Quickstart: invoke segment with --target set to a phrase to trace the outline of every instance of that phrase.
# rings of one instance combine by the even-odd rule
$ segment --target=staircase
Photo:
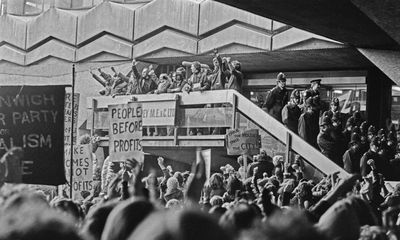
[[[216,91],[183,93],[152,95],[138,95],[110,97],[96,97],[88,99],[88,106],[89,116],[93,116],[88,121],[88,125],[92,130],[101,129],[107,132],[108,127],[107,116],[108,105],[126,103],[133,100],[141,102],[145,104],[149,102],[157,102],[176,101],[176,116],[181,121],[176,121],[175,126],[168,126],[169,129],[174,128],[173,134],[169,136],[144,136],[142,140],[142,145],[144,149],[159,149],[197,147],[216,147],[223,148],[225,145],[225,135],[209,135],[191,136],[187,134],[189,128],[207,128],[211,127],[226,128],[241,128],[241,120],[246,119],[251,122],[260,129],[285,146],[286,157],[293,151],[302,156],[308,164],[317,169],[325,175],[338,172],[340,176],[346,176],[349,174],[321,153],[321,152],[310,145],[297,135],[288,129],[282,124],[235,90],[218,90]],[[103,137],[101,146],[108,146],[108,137]],[[221,106],[216,109],[203,107],[208,104],[214,106]]]

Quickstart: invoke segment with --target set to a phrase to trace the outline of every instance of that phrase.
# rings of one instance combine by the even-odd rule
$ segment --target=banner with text
[[[164,102],[158,101],[160,102],[146,102],[142,103],[143,109],[143,126],[174,126],[175,124],[176,101],[168,101]]]
[[[81,200],[91,193],[93,189],[93,161],[90,144],[83,145],[73,145],[73,154],[72,165],[73,175],[72,192],[73,196],[72,199],[77,200]],[[70,178],[71,166],[71,147],[66,145],[65,150],[65,168],[66,176],[69,183]],[[65,185],[63,189],[65,195],[69,196],[70,192],[69,186]]]
[[[258,154],[260,149],[260,137],[258,129],[250,129],[244,130],[238,129],[228,130],[226,136],[226,146],[228,155],[244,155],[242,154],[253,155]]]
[[[74,123],[73,130],[73,144],[76,145],[77,139],[77,126],[78,122],[79,102],[80,93],[75,93],[74,96],[74,116],[72,116],[72,93],[66,93],[65,96],[64,120],[64,144],[69,145],[71,144],[71,137],[72,119]]]
[[[142,103],[129,103],[125,104],[111,105],[109,107],[110,121],[109,140],[109,149],[110,157],[111,161],[116,162],[120,162],[124,161],[128,158],[134,158],[138,161],[143,163],[143,155],[141,143],[142,137]]]
[[[8,169],[9,176],[5,182],[20,182],[34,184],[58,185],[66,182],[64,174],[64,139],[63,135],[64,131],[64,108],[65,86],[2,86],[0,89],[0,156],[4,155],[11,147],[22,147],[24,151],[24,157],[20,164],[11,164],[20,169]]]

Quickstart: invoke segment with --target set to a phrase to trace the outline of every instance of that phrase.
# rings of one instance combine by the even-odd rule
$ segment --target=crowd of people
[[[162,73],[158,76],[152,65],[148,67],[143,68],[141,74],[138,72],[136,59],[132,61],[132,69],[126,75],[116,71],[114,67],[111,67],[112,75],[105,72],[100,68],[98,70],[100,75],[96,75],[93,71],[90,71],[92,77],[100,83],[104,88],[99,94],[109,96],[139,94],[156,94],[169,93],[213,90],[228,89],[234,89],[241,92],[243,77],[241,70],[241,64],[238,60],[233,60],[229,57],[221,57],[216,49],[213,51],[213,67],[211,68],[207,65],[197,61],[191,62],[184,61],[181,66],[174,71],[167,73]],[[190,76],[186,71],[186,67],[190,67]]]
[[[260,154],[244,163],[243,155],[237,158],[240,168],[236,169],[230,165],[225,165],[207,179],[204,159],[200,159],[190,172],[180,172],[167,165],[162,157],[158,157],[159,175],[153,170],[145,174],[142,170],[142,164],[133,159],[126,159],[121,169],[109,183],[102,185],[100,176],[93,191],[84,200],[76,201],[61,197],[52,197],[46,192],[34,190],[18,185],[14,186],[2,183],[0,191],[0,239],[6,240],[45,239],[119,240],[158,239],[194,240],[199,239],[236,239],[245,240],[262,239],[281,240],[312,239],[371,239],[387,240],[398,239],[400,222],[399,214],[400,194],[400,184],[388,192],[374,167],[366,177],[361,178],[356,173],[341,179],[336,173],[327,176],[320,181],[305,178],[303,162],[298,156],[291,163],[278,156],[270,157],[262,149]]]
[[[228,165],[221,167],[220,171],[206,176],[204,159],[200,159],[190,172],[180,172],[167,165],[162,157],[158,157],[159,175],[154,169],[145,175],[142,164],[133,159],[126,159],[118,173],[109,174],[111,163],[106,159],[102,166],[94,165],[94,189],[83,200],[74,201],[64,196],[55,197],[50,193],[31,189],[25,186],[0,183],[0,239],[80,239],[85,240],[188,239],[236,239],[240,240],[267,239],[297,240],[306,239],[392,240],[400,238],[400,185],[393,187],[385,184],[384,179],[398,177],[400,157],[400,132],[393,127],[378,130],[362,119],[359,111],[349,116],[340,112],[338,98],[332,99],[327,110],[319,95],[320,79],[312,80],[310,89],[304,91],[296,90],[289,92],[286,88],[286,76],[280,72],[277,77],[277,86],[270,91],[261,107],[293,132],[301,137],[351,174],[341,179],[336,172],[319,180],[307,178],[301,157],[286,161],[280,156],[268,156],[265,150],[261,150],[259,155],[246,159],[241,156],[237,158],[238,169]],[[181,67],[169,75],[165,74],[157,76],[151,66],[139,74],[134,60],[131,72],[126,75],[119,73],[113,68],[114,76],[99,70],[101,78],[92,72],[93,77],[105,87],[101,94],[110,96],[130,94],[159,94],[168,92],[195,91],[230,88],[240,91],[243,78],[239,62],[221,58],[215,50],[214,70],[198,62],[182,64],[191,67],[191,76],[186,80],[185,68]],[[92,142],[94,152],[98,142],[85,136],[83,143]],[[4,169],[0,169],[0,174],[5,174]]]
[[[400,131],[392,124],[388,129],[382,128],[378,130],[375,126],[369,124],[364,120],[360,111],[356,111],[350,115],[340,112],[340,102],[338,98],[333,98],[329,104],[324,103],[321,99],[319,91],[321,84],[321,79],[312,79],[310,88],[304,91],[294,89],[289,96],[289,92],[286,87],[286,78],[283,73],[279,73],[277,77],[277,84],[268,94],[265,101],[262,106],[268,113],[282,123],[295,134],[297,134],[311,145],[320,150],[323,154],[350,173],[357,173],[364,177],[368,175],[373,168],[386,179],[395,179],[399,181],[400,163]]]

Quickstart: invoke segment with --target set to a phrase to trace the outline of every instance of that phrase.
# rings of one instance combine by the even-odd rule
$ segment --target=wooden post
[[[291,146],[291,135],[287,130],[286,139],[286,150],[285,154],[286,160],[289,164],[290,160]]]
[[[236,95],[234,93],[233,96],[233,103],[232,101],[233,108],[233,112],[232,116],[233,116],[232,124],[231,128],[234,129],[240,128],[239,127],[240,122],[239,124],[239,122],[240,118],[239,120],[239,115],[237,111],[237,107],[238,99]]]

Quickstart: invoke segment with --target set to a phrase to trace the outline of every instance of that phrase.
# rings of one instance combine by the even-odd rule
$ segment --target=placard
[[[12,146],[24,148],[24,157],[20,164],[10,164],[20,169],[9,169],[9,171],[17,172],[20,174],[12,174],[13,178],[7,178],[5,182],[53,185],[57,185],[65,183],[63,155],[64,157],[64,103],[65,91],[64,86],[2,86],[0,89],[0,156],[4,155]]]
[[[174,126],[175,124],[176,101],[169,101],[161,102],[163,101],[159,101],[157,102],[146,102],[142,103],[143,105],[143,126]]]
[[[73,130],[73,144],[76,145],[77,143],[77,128],[78,122],[79,102],[80,94],[75,92],[74,97],[74,116],[72,116],[72,93],[66,93],[65,96],[64,120],[64,144],[66,145],[70,145],[71,143],[71,136],[72,118],[74,123]]]
[[[143,162],[143,155],[141,142],[142,138],[142,103],[134,103],[111,105],[109,107],[110,121],[109,140],[110,158],[112,162],[122,162],[128,158],[135,158],[138,162]]]
[[[205,162],[206,177],[206,181],[208,181],[211,175],[211,149],[204,149],[206,150],[201,150],[200,153],[203,158]]]
[[[244,130],[238,129],[228,130],[226,136],[226,146],[228,155],[241,155],[245,154],[250,155],[258,154],[260,147],[260,136],[257,129],[252,129]]]
[[[73,145],[73,158],[72,162],[73,178],[72,188],[73,200],[80,200],[84,199],[84,196],[89,194],[93,189],[93,161],[90,144],[83,145]],[[71,147],[66,145],[65,150],[65,166],[66,176],[69,183],[70,178],[71,166]],[[63,189],[68,197],[70,192],[70,191],[68,186]]]

